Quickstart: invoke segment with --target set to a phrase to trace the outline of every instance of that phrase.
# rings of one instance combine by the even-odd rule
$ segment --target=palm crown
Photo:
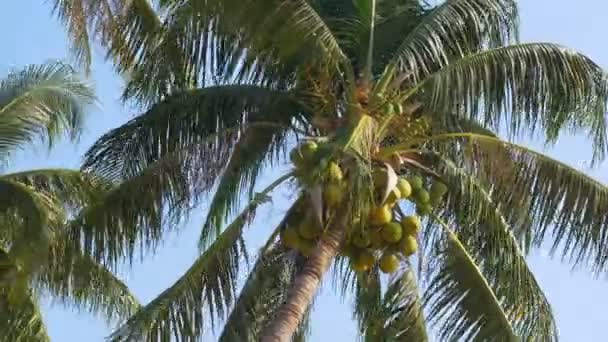
[[[0,310],[2,319],[0,323],[1,341],[49,341],[40,312],[38,301],[41,296],[49,296],[53,299],[100,314],[111,320],[123,319],[136,311],[139,306],[124,284],[107,269],[92,258],[82,253],[78,246],[70,243],[66,228],[72,224],[78,227],[79,221],[74,217],[88,205],[94,203],[108,187],[94,177],[78,171],[58,169],[44,169],[0,174],[0,220],[2,228],[0,232]],[[39,65],[32,65],[20,71],[13,72],[0,82],[0,159],[5,165],[14,153],[39,139],[47,142],[51,147],[57,138],[67,132],[71,138],[77,138],[82,127],[85,106],[95,100],[91,88],[85,83],[79,80],[71,66],[55,62]]]
[[[220,340],[248,340],[281,341],[304,336],[308,306],[323,275],[331,265],[341,289],[354,293],[361,334],[368,340],[426,340],[426,323],[433,323],[441,339],[511,340],[517,337],[556,341],[557,335],[551,308],[526,263],[525,254],[549,240],[555,252],[602,273],[606,269],[607,187],[564,164],[495,135],[500,131],[510,138],[539,133],[552,143],[564,131],[585,130],[592,139],[595,161],[605,157],[607,83],[603,71],[584,55],[550,43],[517,44],[517,5],[509,0],[449,0],[434,8],[413,0],[292,0],[155,1],[56,1],[56,11],[69,27],[81,57],[87,62],[89,32],[95,32],[117,68],[128,77],[124,96],[148,106],[140,116],[103,136],[87,154],[84,168],[108,180],[123,183],[108,195],[106,222],[90,220],[88,226],[71,231],[72,242],[85,245],[85,252],[101,262],[115,264],[139,248],[154,249],[168,229],[178,226],[180,215],[207,193],[214,191],[200,238],[201,255],[178,281],[135,314],[111,336],[118,341],[194,340],[201,337],[207,321],[227,317]],[[294,185],[294,202],[263,248],[242,290],[237,293],[237,275],[247,254],[242,232],[274,189],[287,181]],[[356,242],[358,234],[368,234],[393,218],[412,220],[412,203],[424,218],[423,229],[399,229],[401,237],[369,247],[373,242]],[[257,194],[254,190],[265,167],[276,165],[287,149],[300,139],[308,141],[292,153],[295,169]],[[446,185],[445,201],[434,195],[434,209],[429,207],[418,180],[398,181],[401,175]],[[318,232],[293,235],[294,224],[301,221],[312,222]],[[409,184],[415,200],[409,204],[396,204]],[[380,209],[388,214],[368,221],[368,212]],[[249,202],[241,213],[236,212],[244,192]],[[148,193],[134,200],[132,190],[143,187]],[[385,289],[380,271],[392,272]],[[415,262],[408,260],[418,242],[420,248]],[[373,264],[381,249],[385,262]],[[419,264],[419,286],[412,264]],[[355,273],[345,261],[352,259]]]

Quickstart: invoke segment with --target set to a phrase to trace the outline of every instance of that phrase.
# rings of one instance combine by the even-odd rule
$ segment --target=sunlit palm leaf
[[[3,293],[0,298],[0,315],[2,318],[0,321],[0,330],[2,333],[0,336],[0,342],[51,342],[50,337],[48,335],[37,300],[30,294],[20,306],[9,305]]]
[[[39,65],[31,65],[20,71],[11,73],[0,82],[0,161],[4,161],[11,152],[24,146],[39,138],[52,144],[57,137],[66,132],[74,139],[78,136],[83,125],[84,106],[93,102],[95,98],[90,87],[78,79],[73,69],[65,64],[56,62]]]
[[[204,1],[167,1],[169,12],[167,22],[169,26],[178,28],[182,32],[178,36],[183,37],[182,48],[187,49],[185,54],[198,64],[201,71],[206,60],[202,57],[207,55],[214,59],[210,67],[217,74],[227,77],[234,76],[238,79],[245,79],[262,81],[270,78],[264,76],[275,76],[274,82],[295,66],[322,62],[330,64],[342,63],[345,59],[338,42],[327,25],[307,0],[286,1],[276,0],[256,1],[252,0]]]
[[[201,234],[200,245],[204,246],[219,233],[225,220],[234,213],[243,193],[249,198],[254,197],[254,189],[258,178],[265,166],[271,166],[275,165],[284,149],[284,144],[286,137],[286,127],[250,127],[246,128],[236,144],[219,182],[214,196],[210,204],[206,219]]]
[[[125,324],[112,334],[112,341],[138,341],[142,339],[155,341],[169,338],[173,335],[179,341],[189,341],[198,338],[202,335],[206,322],[211,321],[212,326],[218,318],[222,318],[235,300],[237,282],[242,259],[246,257],[246,250],[242,236],[243,229],[249,224],[258,206],[268,200],[268,194],[291,175],[287,175],[280,178],[259,194],[245,209],[217,238],[201,255],[179,280],[130,318]]]
[[[516,3],[512,0],[447,0],[436,8],[420,22],[418,26],[409,33],[398,48],[391,62],[398,64],[401,71],[413,73],[414,80],[418,81],[439,68],[448,64],[451,59],[462,57],[482,50],[486,47],[495,47],[502,46],[517,39],[518,16]]]
[[[355,314],[359,321],[359,327],[363,341],[428,341],[421,300],[415,278],[409,264],[407,269],[400,270],[396,276],[391,277],[385,289],[381,286],[378,269],[367,275],[358,275],[358,279],[355,294]]]
[[[438,335],[441,340],[465,340],[488,341],[493,340],[516,341],[516,334],[491,286],[478,265],[480,261],[468,252],[468,246],[461,242],[452,231],[447,230],[444,238],[436,248],[436,253],[433,260],[434,265],[433,272],[423,298],[424,303],[428,310],[428,319],[439,327]]]
[[[85,206],[93,200],[100,197],[104,191],[109,190],[109,185],[103,182],[95,177],[79,171],[66,169],[42,169],[38,170],[31,170],[1,175],[0,179],[10,180],[30,187],[37,191],[53,197],[71,209],[79,209]]]
[[[186,171],[186,166],[191,166],[181,155],[176,153],[151,164],[142,172],[119,184],[82,210],[70,224],[69,233],[73,246],[83,246],[85,254],[106,265],[114,267],[126,257],[132,261],[136,249],[143,254],[156,248],[166,232],[178,227],[193,198],[193,189],[199,182],[200,174],[193,171]],[[141,194],[145,188],[145,197]]]
[[[608,264],[607,241],[608,218],[605,213],[608,208],[608,187],[570,166],[522,146],[502,141],[492,137],[473,134],[465,134],[460,141],[473,143],[477,147],[475,158],[483,160],[497,155],[497,151],[509,151],[509,164],[502,169],[489,167],[481,169],[471,168],[472,162],[466,163],[463,167],[489,183],[487,188],[492,189],[492,199],[500,205],[506,220],[511,224],[518,235],[527,234],[526,242],[538,248],[543,242],[552,241],[553,252],[560,252],[564,256],[569,256],[574,264],[589,265],[597,272],[605,272]],[[521,211],[527,212],[530,220],[522,221]]]
[[[107,269],[60,239],[58,239],[50,248],[48,256],[48,262],[34,280],[34,286],[42,290],[54,300],[99,314],[110,322],[127,319],[140,308],[138,302],[125,284]]]
[[[0,191],[3,195],[0,199],[0,213],[9,217],[15,217],[10,221],[15,224],[1,228],[8,231],[10,247],[9,253],[14,260],[18,260],[24,273],[28,274],[38,268],[46,259],[46,251],[53,237],[54,231],[65,219],[63,209],[54,199],[36,191],[32,187],[6,179],[0,179]]]
[[[291,278],[293,263],[286,258],[287,254],[285,250],[279,246],[274,246],[266,251],[262,251],[249,275],[223,328],[219,341],[226,342],[249,341],[255,341],[259,340],[262,330],[274,315],[289,285]]]
[[[556,326],[551,307],[526,262],[525,257],[520,248],[511,228],[503,216],[500,205],[492,200],[492,198],[481,183],[465,169],[458,168],[452,163],[443,159],[437,166],[437,170],[451,189],[449,193],[444,215],[455,223],[454,233],[458,235],[458,239],[467,246],[468,253],[476,260],[477,265],[498,298],[515,332],[522,337],[543,337],[543,340],[555,340],[557,336]]]
[[[499,131],[506,126],[506,130],[511,136],[527,133],[544,132],[548,141],[554,141],[563,129],[574,131],[583,129],[587,131],[594,141],[593,150],[595,158],[602,158],[607,150],[606,133],[606,104],[608,100],[608,87],[603,72],[600,67],[586,57],[557,45],[537,43],[511,46],[489,50],[460,59],[430,76],[419,85],[428,97],[428,109],[435,114],[433,120],[450,121],[451,116],[438,113],[455,113],[481,122],[489,128]]]
[[[243,85],[233,85],[198,89],[176,94],[153,106],[146,112],[122,126],[111,131],[100,138],[91,150],[87,152],[84,168],[110,179],[117,180],[126,179],[140,172],[150,164],[166,155],[194,148],[199,145],[197,158],[201,161],[200,165],[209,176],[211,186],[220,173],[234,146],[238,141],[239,133],[250,123],[264,121],[278,123],[289,123],[291,118],[296,115],[298,108],[295,104],[291,111],[286,113],[274,111],[286,107],[288,103],[292,103],[287,93],[262,87]]]

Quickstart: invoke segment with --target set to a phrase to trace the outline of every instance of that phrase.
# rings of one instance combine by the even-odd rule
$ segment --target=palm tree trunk
[[[322,277],[329,268],[330,264],[337,254],[343,235],[343,229],[338,228],[330,230],[326,236],[320,240],[314,251],[308,259],[300,273],[297,275],[288,293],[285,301],[280,307],[274,320],[268,325],[263,334],[262,342],[289,342],[292,336],[298,327],[319,286]]]

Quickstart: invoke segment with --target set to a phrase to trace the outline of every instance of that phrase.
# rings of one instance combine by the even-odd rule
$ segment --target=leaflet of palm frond
[[[265,325],[271,320],[282,301],[284,293],[289,286],[293,271],[294,263],[294,255],[277,245],[273,245],[267,250],[261,252],[243,287],[235,304],[223,328],[219,341],[225,342],[248,341],[258,341]]]
[[[322,61],[336,66],[344,61],[343,53],[336,39],[323,20],[307,1],[301,0],[286,3],[278,0],[258,1],[193,1],[167,2],[161,6],[167,13],[164,23],[180,40],[179,48],[183,55],[188,57],[194,68],[201,70],[209,69],[214,76],[222,82],[235,80],[263,84],[280,80],[288,80],[295,68],[301,65],[313,65]]]
[[[9,253],[12,259],[19,262],[23,274],[29,274],[46,262],[46,254],[48,245],[52,239],[56,229],[64,222],[65,217],[62,208],[55,199],[44,194],[36,191],[32,187],[6,179],[0,179],[0,191],[3,195],[0,199],[0,213],[7,215],[10,221],[17,224],[17,227],[3,227],[10,235],[8,243],[10,247]]]
[[[33,280],[33,286],[41,290],[43,294],[50,295],[53,301],[59,301],[65,305],[83,309],[95,314],[100,314],[111,323],[127,319],[139,310],[140,306],[134,295],[130,292],[127,286],[109,270],[72,246],[65,234],[60,234],[51,246],[48,255],[48,263],[36,275]]]
[[[380,276],[380,272],[376,266],[369,272],[355,274],[353,313],[358,322],[359,333],[364,336],[366,341],[369,341],[380,334],[383,329],[384,322],[379,318],[382,308],[382,290]]]
[[[200,338],[204,330],[206,322],[211,322],[212,328],[218,319],[225,315],[236,299],[236,289],[239,272],[243,259],[248,257],[242,236],[243,230],[251,221],[257,207],[269,200],[268,195],[274,188],[292,175],[288,174],[280,178],[261,192],[257,196],[215,240],[201,255],[180,279],[139,311],[128,320],[110,336],[111,341],[157,340],[174,336],[177,341],[189,341]]]
[[[380,74],[384,68],[390,61],[403,41],[404,34],[412,32],[431,11],[426,9],[416,0],[406,0],[404,1],[382,1],[378,3],[378,17],[376,25],[376,39],[374,42],[374,74]]]
[[[544,133],[547,142],[552,142],[564,128],[570,132],[585,131],[593,140],[594,160],[602,160],[608,147],[606,133],[606,104],[608,100],[608,89],[607,80],[599,66],[585,56],[557,45],[545,43],[531,43],[492,49],[468,56],[448,65],[427,77],[416,88],[425,99],[433,120],[441,121],[446,125],[454,125],[453,116],[441,115],[447,112],[463,115],[497,132],[505,131],[511,138],[527,134]]]
[[[2,318],[0,321],[0,330],[2,334],[0,337],[0,342],[51,342],[50,338],[47,332],[39,306],[38,302],[34,295],[30,292],[25,301],[18,306],[9,305],[5,291],[0,291],[0,314]]]
[[[227,164],[216,187],[216,191],[210,203],[206,219],[202,228],[199,245],[203,246],[220,233],[225,220],[235,213],[242,198],[252,199],[254,195],[254,190],[261,172],[267,167],[275,166],[284,153],[288,127],[279,125],[275,127],[249,127],[245,128],[234,148]]]
[[[425,342],[429,340],[427,333],[426,324],[418,285],[411,265],[409,263],[407,268],[399,275],[391,279],[383,296],[383,318],[386,323],[384,329],[385,341],[418,341]]]
[[[289,93],[251,85],[233,85],[197,89],[172,95],[128,123],[107,133],[98,140],[92,149],[87,152],[83,168],[113,180],[127,179],[143,170],[151,163],[160,159],[167,154],[176,153],[200,144],[197,159],[201,161],[200,166],[209,177],[212,185],[222,169],[223,161],[228,160],[242,130],[252,122],[288,123],[290,118],[298,114],[299,109],[294,103],[294,108],[288,113],[277,111],[291,103]]]
[[[20,71],[13,71],[5,78],[0,81],[0,161],[4,161],[12,151],[21,148],[37,139],[45,141],[51,146],[60,135],[67,133],[72,138],[78,138],[83,123],[84,107],[96,100],[90,87],[76,78],[76,72],[68,65],[58,62],[29,66]]]
[[[66,169],[40,169],[0,175],[0,179],[4,179],[19,183],[32,188],[36,191],[52,197],[64,204],[67,210],[79,210],[89,203],[94,201],[99,198],[104,192],[110,189],[110,184],[107,184],[93,175],[87,174],[79,171]]]
[[[265,244],[260,250],[255,264],[249,274],[245,283],[239,292],[238,298],[235,302],[224,324],[219,340],[224,342],[237,341],[258,341],[265,326],[275,317],[277,309],[282,302],[296,269],[298,259],[294,253],[287,250],[279,243],[275,241],[281,230],[285,229],[286,225],[296,220],[304,197],[300,197],[290,207]]]
[[[516,340],[517,336],[500,302],[479,266],[478,260],[468,252],[468,246],[459,240],[455,234],[448,229],[445,233],[439,249],[435,250],[432,272],[429,276],[430,280],[424,287],[423,303],[429,322],[434,325],[440,340],[465,340],[488,341],[492,340],[511,341]]]
[[[84,254],[91,256],[97,261],[111,267],[117,266],[125,258],[132,262],[135,250],[140,251],[141,257],[158,246],[166,232],[179,227],[186,213],[196,199],[196,193],[203,190],[195,188],[203,175],[197,173],[195,169],[186,171],[184,165],[189,166],[179,154],[169,155],[147,166],[145,170],[119,184],[104,194],[102,198],[86,207],[70,224],[69,235],[74,246],[82,246]]]
[[[568,256],[575,265],[589,265],[598,273],[605,272],[608,261],[608,254],[606,250],[606,230],[608,226],[608,218],[605,214],[608,204],[608,187],[570,166],[522,146],[483,136],[472,136],[470,140],[485,148],[479,150],[486,157],[497,148],[503,148],[509,150],[512,160],[514,172],[502,177],[493,177],[492,197],[500,203],[505,203],[501,206],[510,222],[516,222],[517,209],[528,211],[532,220],[530,224],[530,241],[534,247],[538,247],[547,240],[551,242],[553,253],[559,253],[564,257]],[[497,170],[489,169],[483,171],[491,176],[493,171],[500,174]],[[513,193],[522,195],[514,198]]]
[[[446,202],[446,206],[442,213],[454,223],[454,232],[460,241],[467,246],[467,253],[477,261],[477,266],[500,302],[502,308],[507,314],[514,331],[521,337],[542,337],[547,340],[554,340],[557,336],[555,320],[552,314],[551,307],[526,262],[525,255],[521,249],[511,227],[504,217],[499,203],[494,202],[485,186],[467,171],[444,159],[437,166],[444,180],[450,189]]]
[[[517,40],[518,15],[516,2],[512,0],[448,0],[432,10],[402,41],[393,57],[391,63],[398,63],[400,72],[413,71],[412,77],[416,82],[423,79],[440,68],[449,64],[454,57],[459,58],[481,51],[485,47],[498,47]]]

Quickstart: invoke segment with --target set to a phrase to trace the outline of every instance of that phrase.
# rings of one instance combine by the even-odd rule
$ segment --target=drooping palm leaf
[[[77,138],[83,125],[84,107],[93,102],[95,98],[90,87],[76,77],[75,71],[68,65],[58,62],[29,66],[20,71],[11,73],[0,82],[0,161],[5,161],[9,153],[24,146],[39,138],[47,141],[51,145],[57,137],[66,132],[73,138]]]
[[[344,55],[336,38],[323,20],[307,0],[288,1],[274,0],[255,1],[251,0],[243,1],[232,0],[226,1],[167,1],[167,7],[170,8],[167,20],[168,25],[180,29],[184,49],[188,49],[185,54],[201,65],[207,61],[201,57],[209,54],[216,60],[210,67],[221,75],[230,76],[234,75],[237,79],[262,80],[267,79],[263,73],[280,78],[281,72],[288,71],[295,66],[307,64],[315,64],[321,61],[330,64],[338,64],[344,62]]]
[[[424,304],[428,309],[428,320],[439,326],[439,339],[444,340],[472,339],[482,341],[494,339],[511,341],[516,339],[516,334],[503,309],[500,302],[478,265],[478,260],[468,252],[467,248],[452,231],[447,230],[444,238],[439,246],[435,246],[437,252],[433,260],[435,264],[434,271],[426,288],[423,300]]]
[[[109,189],[109,185],[91,175],[76,170],[62,169],[38,169],[0,175],[0,179],[10,180],[24,185],[30,187],[36,191],[53,197],[71,209],[78,209],[84,207],[94,199],[100,197],[103,192]]]
[[[25,301],[18,306],[10,305],[9,304],[3,292],[0,298],[0,314],[2,318],[0,321],[0,331],[3,333],[0,336],[0,342],[51,342],[46,329],[38,303],[35,297],[31,294],[25,298]]]
[[[10,248],[9,253],[13,260],[18,260],[22,268],[21,272],[28,274],[36,269],[44,262],[46,250],[53,237],[54,231],[64,220],[63,211],[55,199],[35,191],[32,187],[6,179],[0,179],[0,191],[3,195],[0,199],[0,213],[9,217],[13,216],[12,223],[17,223],[16,227],[12,225],[2,227],[10,238]]]
[[[273,189],[292,175],[288,174],[278,179],[257,195],[244,210],[216,239],[201,255],[179,280],[134,315],[110,337],[113,341],[154,340],[167,339],[173,336],[179,341],[186,341],[193,340],[201,336],[208,318],[213,326],[218,317],[224,316],[229,308],[235,300],[237,281],[242,260],[247,255],[242,235],[242,231],[250,222],[258,206],[268,200],[268,195]]]
[[[415,82],[424,78],[435,70],[448,64],[452,58],[460,58],[479,51],[486,47],[497,47],[516,41],[518,21],[517,6],[514,0],[448,0],[432,10],[405,38],[397,49],[391,62],[399,65],[399,69],[403,72],[410,72]]]
[[[107,269],[60,239],[57,239],[50,249],[48,256],[48,262],[42,270],[36,276],[34,280],[34,286],[40,289],[54,301],[56,300],[68,305],[84,309],[95,314],[99,314],[110,322],[127,319],[141,307],[126,285]]]
[[[257,179],[266,165],[271,166],[275,165],[284,149],[284,143],[286,139],[286,127],[276,126],[272,127],[250,127],[246,128],[236,144],[219,182],[214,196],[210,203],[207,217],[202,230],[199,245],[204,246],[219,233],[224,222],[235,210],[244,192],[248,198],[253,198]]]
[[[509,152],[510,165],[503,169],[491,168],[478,169],[471,167],[471,162],[463,166],[479,178],[489,182],[493,200],[500,205],[506,220],[513,226],[516,233],[528,233],[527,242],[536,247],[547,241],[551,241],[553,252],[561,251],[562,256],[569,256],[575,265],[589,265],[597,272],[605,272],[608,261],[606,250],[606,231],[608,227],[608,218],[605,214],[608,207],[608,187],[583,173],[565,164],[540,153],[516,144],[503,141],[493,137],[475,134],[464,134],[453,137],[464,142],[470,142],[477,146],[475,158],[483,160],[497,155],[498,150]],[[530,220],[522,221],[522,211],[527,212]]]
[[[299,113],[296,105],[287,113],[274,111],[278,109],[285,109],[291,101],[288,93],[258,86],[240,85],[231,85],[198,89],[176,94],[153,106],[146,112],[122,126],[109,132],[99,139],[92,149],[87,152],[84,168],[110,179],[117,180],[126,179],[140,172],[150,164],[168,154],[185,151],[196,148],[197,159],[201,161],[199,166],[205,168],[204,172],[209,176],[211,186],[238,140],[240,132],[250,123],[260,122],[289,123],[291,118]]]
[[[606,79],[600,67],[586,57],[563,47],[545,43],[532,43],[492,49],[462,58],[428,77],[418,85],[419,89],[424,89],[428,109],[433,115],[433,119],[450,123],[451,116],[440,113],[452,113],[469,117],[496,131],[500,131],[506,126],[507,133],[512,136],[528,133],[532,134],[540,131],[544,133],[548,141],[554,141],[563,128],[573,131],[585,129],[594,141],[593,150],[595,159],[601,159],[605,154],[608,145],[606,141],[606,104],[608,100],[608,88]]]
[[[458,239],[467,246],[467,253],[476,260],[477,266],[497,297],[515,332],[522,337],[534,336],[546,340],[553,340],[557,338],[556,324],[550,306],[534,276],[528,267],[525,257],[511,228],[503,216],[500,205],[494,201],[482,184],[464,169],[458,168],[452,163],[442,159],[436,169],[450,187],[446,207],[443,212],[455,225],[454,233],[458,235]],[[441,239],[428,238],[427,243],[432,243]]]
[[[85,207],[70,224],[69,233],[73,246],[82,246],[85,254],[91,256],[97,261],[112,267],[117,266],[125,257],[132,261],[135,251],[139,250],[142,254],[155,249],[163,238],[164,233],[178,227],[186,211],[192,203],[194,187],[201,182],[199,173],[187,169],[191,164],[184,162],[181,154],[175,153],[149,165],[146,169],[112,188],[99,199]],[[145,189],[145,196],[142,196],[142,189]]]
[[[286,251],[278,246],[273,246],[268,250],[262,251],[248,277],[228,317],[218,340],[223,342],[254,341],[258,340],[265,325],[272,318],[274,313],[282,301],[284,293],[288,287],[291,277],[293,264],[286,259]]]

